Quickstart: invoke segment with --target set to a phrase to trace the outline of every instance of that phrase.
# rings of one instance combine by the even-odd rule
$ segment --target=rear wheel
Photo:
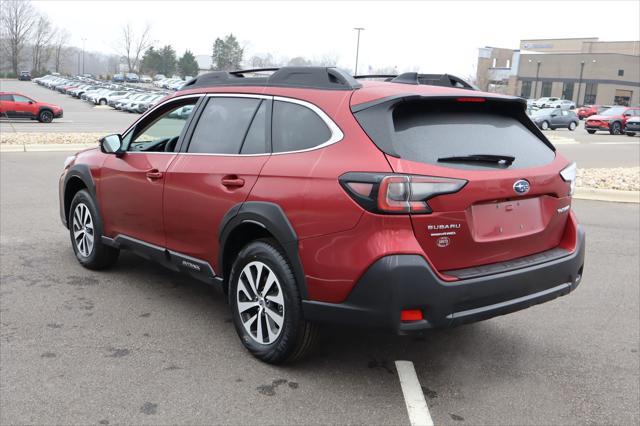
[[[293,272],[286,258],[275,241],[268,239],[253,241],[242,249],[234,262],[230,276],[229,287],[229,298],[236,330],[243,344],[254,356],[263,361],[275,364],[293,361],[303,357],[313,348],[317,335],[317,326],[304,320],[302,316],[301,299]]]
[[[588,130],[586,131],[590,134],[595,134],[596,131],[594,130]]]
[[[101,238],[103,234],[102,221],[99,215],[95,202],[87,190],[80,190],[73,198],[69,211],[68,224],[72,246],[77,259],[81,265],[89,269],[97,270],[107,268],[115,263],[119,254],[119,250],[115,248],[103,244]]]
[[[48,123],[52,122],[53,116],[52,112],[47,110],[42,110],[38,116],[38,120],[43,123]]]
[[[610,134],[615,135],[620,135],[622,132],[622,128],[621,123],[617,122],[613,122],[610,128]]]
[[[571,123],[570,121],[568,128],[570,129],[568,130],[574,131],[576,129],[577,125],[577,123],[572,121]]]
[[[549,123],[547,121],[543,121],[540,126],[542,130],[548,130],[549,128]]]
[[[106,99],[100,99],[99,104],[99,105],[103,106],[107,104],[107,103]]]

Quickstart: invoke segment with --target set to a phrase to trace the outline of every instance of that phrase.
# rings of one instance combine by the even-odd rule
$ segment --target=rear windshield
[[[356,113],[356,117],[367,133],[381,150],[391,155],[408,160],[448,167],[468,169],[482,169],[502,167],[498,164],[473,162],[438,162],[441,158],[476,155],[495,155],[516,157],[509,169],[542,166],[552,161],[556,157],[554,151],[528,128],[532,124],[524,112],[524,108],[517,105],[493,105],[489,103],[467,103],[447,102],[410,101],[400,103],[391,109],[374,107]]]

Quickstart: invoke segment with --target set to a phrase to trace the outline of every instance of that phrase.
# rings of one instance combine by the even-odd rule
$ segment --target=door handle
[[[223,177],[221,181],[222,185],[223,185],[229,188],[238,188],[243,187],[245,183],[244,179],[240,178],[239,178],[235,175],[228,175]]]
[[[161,171],[160,173],[158,169],[152,169],[146,172],[146,177],[151,180],[155,180],[160,179],[163,177],[163,173]]]

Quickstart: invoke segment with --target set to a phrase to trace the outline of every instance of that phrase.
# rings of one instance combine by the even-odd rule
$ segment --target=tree
[[[160,71],[163,66],[162,61],[162,57],[159,51],[155,50],[153,47],[149,47],[145,52],[142,59],[141,68],[141,72],[147,73],[153,75],[160,72]]]
[[[53,42],[53,48],[55,72],[60,72],[63,65],[66,54],[66,46],[68,42],[69,35],[68,31],[62,29],[58,29],[56,33],[55,41]]]
[[[295,57],[290,59],[287,64],[289,66],[308,66],[313,65],[311,61],[299,56],[300,57]]]
[[[252,56],[249,60],[249,64],[251,68],[261,68],[276,67],[278,66],[272,55],[273,54],[268,53],[263,55],[256,55]]]
[[[50,22],[46,16],[40,15],[37,20],[33,28],[32,45],[32,71],[37,74],[45,70],[49,58],[51,53],[50,49],[52,40],[55,35],[55,31]]]
[[[166,45],[159,51],[161,59],[159,72],[167,76],[172,76],[176,71],[176,55],[175,51],[171,45]]]
[[[213,46],[212,63],[212,68],[219,70],[235,70],[240,68],[244,51],[233,34],[228,34],[223,41],[220,37],[216,39]]]
[[[20,1],[16,0],[8,0],[3,2],[2,9],[2,13],[0,13],[0,38],[4,39],[3,46],[11,60],[11,65],[13,73],[17,75],[22,53],[24,46],[30,35],[32,29],[36,20],[36,13],[31,3],[27,0]]]
[[[150,35],[150,26],[147,24],[139,37],[136,37],[134,30],[132,27],[131,23],[128,23],[122,27],[122,37],[119,48],[120,52],[125,58],[127,63],[128,71],[133,72],[139,69],[140,56],[147,48],[151,46]]]
[[[190,50],[186,50],[182,57],[178,60],[178,69],[181,76],[183,78],[186,76],[196,76],[198,72],[199,66],[193,54]]]

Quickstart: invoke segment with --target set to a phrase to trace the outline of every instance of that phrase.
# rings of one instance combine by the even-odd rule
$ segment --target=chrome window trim
[[[321,109],[312,103],[293,98],[274,96],[274,101],[279,101],[297,104],[308,108],[318,115],[321,119],[328,127],[331,133],[330,138],[325,142],[310,148],[299,150],[279,152],[272,152],[271,155],[281,155],[306,152],[324,148],[340,141],[344,138],[344,134],[335,122]],[[273,140],[272,142],[272,151],[273,149]]]
[[[199,94],[192,94],[173,97],[159,104],[155,105],[153,109],[148,110],[123,133],[122,138],[123,140],[129,131],[149,114],[170,102],[195,97],[199,97],[204,96],[208,98],[215,97],[233,97],[263,99],[297,104],[307,108],[314,112],[325,124],[329,128],[331,135],[327,141],[313,147],[300,150],[277,152],[254,154],[233,154],[211,153],[168,152],[147,151],[126,151],[127,154],[167,154],[178,155],[201,156],[238,157],[254,157],[302,153],[321,149],[341,141],[345,136],[337,124],[319,107],[309,102],[293,98],[260,94],[240,93],[201,93]]]

